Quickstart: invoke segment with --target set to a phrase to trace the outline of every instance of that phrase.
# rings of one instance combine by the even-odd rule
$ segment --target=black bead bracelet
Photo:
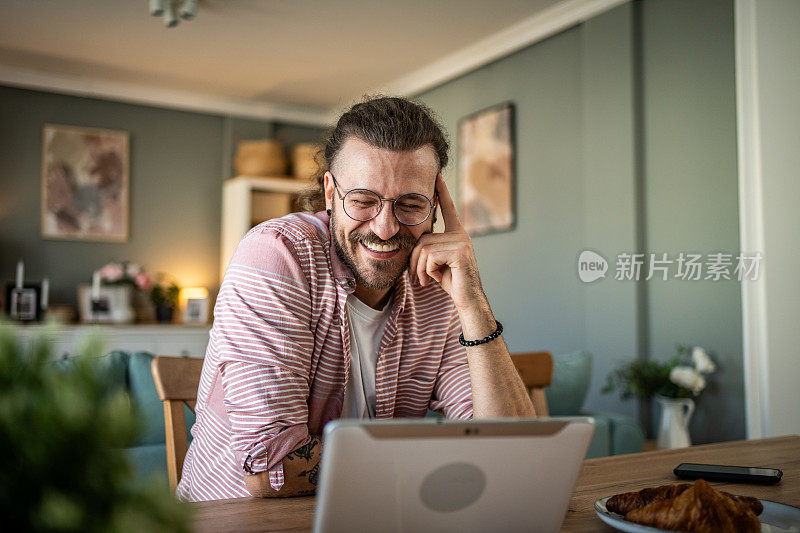
[[[496,321],[496,330],[491,334],[483,339],[477,340],[468,341],[464,339],[463,333],[459,335],[459,343],[463,346],[469,347],[487,343],[495,339],[501,335],[503,331],[503,325],[498,321]]]

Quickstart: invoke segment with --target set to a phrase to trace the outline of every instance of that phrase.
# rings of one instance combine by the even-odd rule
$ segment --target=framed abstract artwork
[[[472,235],[477,235],[512,230],[516,223],[515,200],[515,187],[514,104],[503,103],[465,117],[459,121],[459,152],[458,199],[459,215],[466,230]]]
[[[41,230],[43,238],[48,239],[117,242],[127,242],[129,223],[129,137],[127,132],[46,124],[43,129]]]

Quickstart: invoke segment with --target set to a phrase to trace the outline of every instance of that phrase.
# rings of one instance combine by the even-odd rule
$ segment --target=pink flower
[[[144,272],[139,272],[134,278],[134,282],[139,289],[143,291],[148,291],[152,288],[153,284],[152,280],[148,274]]]
[[[102,267],[99,272],[102,281],[112,283],[118,281],[124,277],[124,271],[122,266],[118,263],[111,262]]]

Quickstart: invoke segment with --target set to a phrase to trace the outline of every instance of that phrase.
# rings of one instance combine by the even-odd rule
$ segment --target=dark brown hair
[[[354,105],[340,117],[336,125],[327,132],[324,141],[324,146],[315,158],[319,169],[315,176],[316,186],[305,193],[301,198],[304,209],[316,211],[325,208],[324,191],[324,173],[331,168],[346,141],[351,137],[356,137],[376,147],[396,151],[412,151],[428,144],[432,146],[438,160],[440,172],[448,163],[449,144],[443,129],[438,122],[433,112],[423,104],[399,97],[366,97],[363,101]]]

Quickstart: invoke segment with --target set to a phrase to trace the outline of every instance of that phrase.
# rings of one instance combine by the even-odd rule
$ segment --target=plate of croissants
[[[762,532],[800,532],[800,508],[747,496],[740,496],[717,490],[703,479],[698,479],[693,483],[670,484],[606,497],[595,502],[595,511],[601,520],[618,530],[634,533],[665,531],[698,532],[728,532],[739,533]]]

